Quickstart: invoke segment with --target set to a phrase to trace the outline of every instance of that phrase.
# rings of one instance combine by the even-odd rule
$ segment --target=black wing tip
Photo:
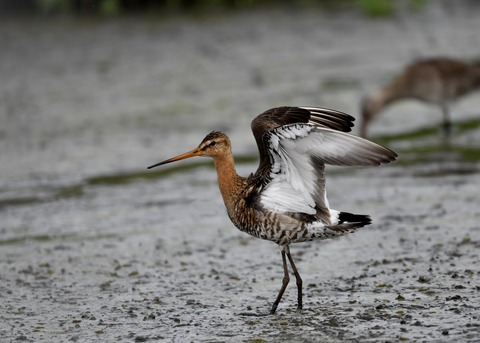
[[[321,126],[340,131],[347,132],[351,132],[352,128],[354,125],[355,117],[343,112],[329,108],[325,108],[313,106],[303,106],[298,108],[308,111],[310,114],[310,121]]]
[[[395,162],[398,158],[398,154],[386,148],[384,148],[388,150],[385,154],[385,151],[382,152],[383,154],[382,158],[378,160],[378,165],[387,164]]]
[[[355,117],[351,115],[341,111],[332,109],[330,108],[314,106],[299,106],[299,108],[305,109],[311,112],[323,114],[336,116],[344,118],[349,120],[350,121],[355,121]]]
[[[387,152],[385,155],[385,158],[383,162],[382,160],[382,164],[386,164],[394,162],[398,159],[399,155],[395,152],[394,151],[384,147],[383,148],[388,151]]]
[[[354,125],[355,117],[343,112],[333,109],[314,106],[279,106],[265,111],[252,120],[252,128],[259,129],[263,132],[272,128],[289,124],[300,123],[307,123],[349,133]]]

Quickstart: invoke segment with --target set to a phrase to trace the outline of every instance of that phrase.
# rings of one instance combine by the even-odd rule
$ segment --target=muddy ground
[[[195,147],[209,130],[223,129],[231,136],[240,174],[247,175],[256,169],[256,146],[248,128],[252,117],[266,109],[282,105],[316,105],[338,109],[357,116],[360,97],[387,81],[406,63],[418,57],[445,55],[466,59],[479,57],[478,5],[470,2],[430,2],[422,11],[400,10],[393,18],[372,20],[355,13],[283,9],[183,18],[65,19],[45,20],[31,19],[1,20],[0,83],[0,336],[2,342],[116,342],[357,342],[480,342],[480,212],[478,201],[480,194],[480,98],[477,92],[451,107],[455,123],[452,138],[444,140],[439,129],[439,109],[410,101],[391,108],[371,127],[372,138],[399,152],[399,162],[379,168],[359,169],[329,168],[326,184],[332,208],[371,215],[375,223],[341,239],[293,245],[291,250],[304,281],[304,311],[296,312],[296,287],[292,280],[275,315],[266,315],[278,291],[283,274],[279,249],[273,243],[252,238],[238,231],[227,218],[210,161],[199,159],[146,172],[145,166]]]

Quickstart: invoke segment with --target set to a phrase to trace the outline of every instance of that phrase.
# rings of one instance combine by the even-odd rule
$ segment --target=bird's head
[[[228,137],[225,133],[217,131],[213,131],[206,136],[202,141],[197,148],[185,153],[155,164],[148,167],[149,169],[165,164],[181,160],[192,157],[199,156],[205,156],[215,158],[231,152],[231,145],[230,141]]]

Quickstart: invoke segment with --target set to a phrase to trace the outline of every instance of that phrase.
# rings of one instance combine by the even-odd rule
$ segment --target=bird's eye
[[[212,147],[216,145],[216,141],[211,141],[213,142],[209,142],[211,143],[208,145]]]

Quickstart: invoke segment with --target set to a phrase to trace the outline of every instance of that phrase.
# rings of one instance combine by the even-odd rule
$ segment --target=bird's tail
[[[350,225],[355,227],[356,228],[362,227],[368,225],[372,223],[371,217],[367,215],[351,214],[353,213],[343,212],[339,212],[338,217],[339,225]]]
[[[344,235],[344,234],[356,231],[356,229],[363,227],[372,223],[370,216],[366,215],[362,215],[345,212],[341,212],[334,210],[330,209],[331,219],[332,224],[327,227],[327,233],[323,233],[328,237],[326,238],[332,237]]]

